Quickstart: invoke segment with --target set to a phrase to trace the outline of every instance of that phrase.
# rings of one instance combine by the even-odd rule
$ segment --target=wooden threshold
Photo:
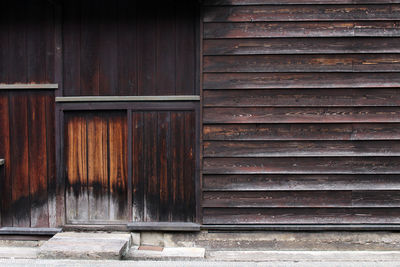
[[[16,90],[20,89],[24,90],[29,89],[36,89],[40,90],[47,89],[58,89],[58,84],[0,84],[0,90]]]
[[[200,229],[205,230],[230,231],[296,231],[400,231],[400,224],[296,224],[291,225],[285,224],[273,224],[275,225],[263,224],[265,225],[259,224],[261,225],[202,225]]]
[[[186,222],[133,222],[135,223],[131,223],[127,224],[127,226],[128,230],[135,231],[174,231],[178,232],[182,231],[187,232],[193,232],[200,231],[201,227],[199,224]]]
[[[195,95],[180,95],[178,96],[90,96],[68,97],[56,97],[56,102],[125,102],[146,101],[199,101],[201,96]]]
[[[0,166],[4,165],[5,164],[5,160],[4,159],[0,159]]]
[[[54,235],[62,231],[62,229],[60,228],[34,228],[14,227],[3,227],[1,228],[0,229],[0,235],[28,235],[26,236],[33,235],[43,235],[47,236],[50,235]]]

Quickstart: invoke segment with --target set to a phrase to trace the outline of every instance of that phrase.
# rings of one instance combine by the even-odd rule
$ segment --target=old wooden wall
[[[257,0],[206,0],[203,17],[203,153],[203,194],[202,203],[204,224],[298,224],[399,223],[400,171],[400,37],[400,1],[346,1],[289,0],[281,1]]]

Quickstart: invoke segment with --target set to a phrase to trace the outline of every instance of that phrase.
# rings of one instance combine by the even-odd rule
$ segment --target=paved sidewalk
[[[204,267],[247,267],[245,266],[254,267],[315,267],[319,266],[330,267],[389,267],[400,267],[400,262],[328,262],[324,261],[306,262],[260,262],[256,263],[252,262],[222,262],[192,261],[98,261],[76,260],[0,260],[0,266],[21,267],[47,267],[53,266],[58,267],[65,266],[88,267],[111,267],[115,266],[122,267]]]

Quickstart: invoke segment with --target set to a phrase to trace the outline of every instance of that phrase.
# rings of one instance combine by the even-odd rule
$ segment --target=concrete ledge
[[[183,247],[179,248],[165,248],[161,251],[147,250],[138,250],[138,247],[132,247],[130,251],[127,254],[124,259],[129,260],[200,260],[204,259],[205,253],[205,248],[187,248]]]
[[[1,228],[0,229],[0,235],[44,235],[49,236],[54,235],[61,232],[63,230],[60,228],[32,228],[12,227],[3,227]]]
[[[38,249],[37,247],[0,247],[0,258],[4,258],[23,259],[36,259],[37,255]]]
[[[189,223],[181,222],[183,223],[171,222],[142,222],[138,223],[131,223],[127,224],[128,230],[137,231],[177,231],[182,232],[180,231],[193,232],[200,231],[200,225],[195,223]]]
[[[206,256],[207,260],[220,261],[247,261],[266,262],[277,261],[275,262],[290,261],[300,262],[309,261],[338,262],[342,261],[347,262],[365,262],[400,261],[400,251],[209,251]]]

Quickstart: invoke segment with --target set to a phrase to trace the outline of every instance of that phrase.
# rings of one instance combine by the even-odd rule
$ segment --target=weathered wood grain
[[[400,89],[395,88],[391,89],[369,89],[363,88],[361,89],[293,89],[289,90],[285,89],[281,90],[277,89],[255,90],[248,89],[244,90],[204,90],[203,95],[203,105],[206,107],[304,107],[322,107],[331,107],[335,106],[339,107],[352,106],[400,106]]]
[[[296,141],[298,142],[289,141],[208,141],[203,142],[204,151],[203,156],[206,157],[288,157],[306,157],[310,156],[314,157],[339,156],[400,156],[400,142],[396,141],[315,141]]]
[[[397,54],[354,54],[346,55],[338,54],[336,55],[252,55],[248,56],[244,55],[226,56],[205,56],[203,59],[203,71],[208,73],[217,72],[249,72],[305,72],[400,72],[400,56]]]
[[[250,141],[254,140],[370,140],[371,142],[375,140],[400,140],[400,125],[391,123],[374,124],[370,123],[361,124],[357,123],[351,124],[340,123],[332,124],[324,124],[319,123],[315,124],[229,124],[223,125],[219,124],[213,125],[204,125],[203,130],[203,136],[204,140],[246,140]]]
[[[364,174],[360,175],[348,174],[344,175],[308,174],[296,174],[282,175],[278,174],[254,175],[223,175],[203,175],[203,191],[279,191],[302,190],[311,190],[315,191],[324,190],[400,190],[400,180],[398,175],[380,175],[376,174],[366,175]]]
[[[268,89],[291,88],[367,88],[400,87],[400,73],[204,73],[203,89]]]
[[[400,174],[400,162],[398,157],[296,157],[288,157],[282,158],[278,157],[266,158],[245,158],[205,158],[203,161],[203,173],[206,174]]]
[[[396,107],[366,107],[368,108],[360,107],[347,108],[349,107],[338,108],[334,107],[330,108],[285,108],[277,107],[269,108],[260,107],[256,108],[204,108],[204,113],[203,117],[204,123],[344,123],[357,123],[400,122],[400,108]]]
[[[132,188],[132,196],[133,214],[132,214],[134,222],[144,222],[144,196],[145,190],[144,186],[145,184],[144,161],[145,160],[143,148],[144,144],[144,119],[143,112],[133,112],[132,115]]]
[[[209,39],[203,41],[203,55],[249,55],[288,54],[339,54],[358,53],[362,54],[379,53],[397,53],[400,51],[399,38],[372,38],[368,37],[360,38],[331,38],[327,37],[321,38],[275,38],[253,39]]]
[[[204,24],[204,39],[233,38],[257,38],[278,37],[282,38],[295,37],[400,37],[400,24],[396,21],[362,21],[358,22],[248,22],[228,23],[212,22]]]
[[[354,21],[363,20],[361,21],[371,20],[375,21],[380,20],[398,20],[400,17],[400,5],[394,4],[366,5],[360,4],[358,5],[297,5],[277,6],[272,5],[263,6],[259,5],[255,6],[248,6],[244,8],[240,6],[206,7],[204,10],[203,22],[248,22],[271,21]]]
[[[379,0],[283,0],[279,1],[269,0],[205,0],[204,5],[210,6],[227,5],[236,5],[240,6],[253,5],[277,5],[296,4],[294,5],[301,4],[308,4],[312,5],[319,4],[379,4],[400,3],[400,0],[387,0],[383,1]]]

